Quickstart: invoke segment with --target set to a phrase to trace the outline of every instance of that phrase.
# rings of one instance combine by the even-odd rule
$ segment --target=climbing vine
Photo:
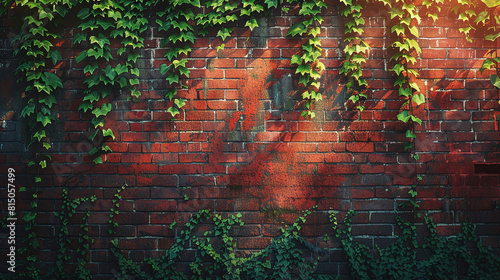
[[[483,246],[476,236],[474,226],[466,223],[462,224],[462,230],[458,235],[449,238],[441,237],[437,234],[435,223],[428,216],[424,216],[424,224],[429,234],[423,238],[417,235],[417,223],[408,222],[398,215],[396,220],[401,232],[394,241],[384,248],[377,247],[373,250],[367,246],[356,241],[351,231],[351,221],[356,212],[350,210],[344,217],[343,223],[339,224],[336,213],[332,213],[330,217],[336,236],[341,242],[349,263],[353,279],[381,279],[455,279],[466,276],[462,279],[495,279],[500,277],[500,258],[493,253],[489,248]]]
[[[366,79],[362,78],[362,66],[366,61],[365,55],[369,50],[369,45],[360,37],[363,33],[363,28],[365,21],[362,15],[362,11],[363,7],[355,0],[344,0],[340,1],[346,6],[342,11],[341,14],[346,20],[344,32],[348,37],[343,40],[347,43],[344,49],[345,56],[345,60],[340,69],[340,74],[347,76],[348,80],[346,87],[352,103],[356,105],[361,98],[367,99],[367,95],[362,91],[368,86]],[[357,105],[358,110],[363,111],[364,107],[363,105]]]
[[[103,163],[103,155],[112,150],[103,142],[94,139],[115,139],[115,135],[105,122],[113,107],[112,101],[117,93],[128,92],[132,101],[140,97],[140,73],[137,64],[144,41],[144,33],[154,24],[165,35],[160,47],[165,48],[166,62],[160,65],[158,71],[165,76],[166,87],[165,97],[170,102],[167,110],[173,119],[180,114],[187,101],[180,92],[189,87],[191,48],[197,38],[208,35],[211,30],[217,29],[216,37],[223,39],[216,51],[222,50],[240,18],[250,30],[258,27],[257,18],[275,9],[287,14],[291,7],[297,6],[299,21],[290,27],[286,35],[303,39],[299,54],[292,55],[290,63],[295,69],[301,89],[303,117],[315,118],[314,103],[323,100],[320,79],[326,67],[321,61],[322,53],[320,36],[324,19],[321,15],[327,5],[321,0],[246,0],[242,1],[216,0],[178,0],[162,1],[128,0],[90,2],[73,0],[35,1],[1,1],[0,15],[13,4],[24,9],[23,24],[13,43],[19,62],[16,72],[25,86],[26,105],[19,114],[28,121],[30,136],[27,146],[33,150],[35,155],[28,165],[35,168],[35,183],[41,182],[41,170],[48,166],[52,144],[49,126],[56,121],[55,110],[58,104],[58,91],[64,88],[64,82],[55,66],[64,59],[56,46],[62,26],[70,15],[78,19],[73,44],[82,50],[73,60],[82,72],[85,86],[79,109],[92,117],[89,139],[96,144],[90,151],[94,163]],[[313,275],[316,263],[304,261],[302,246],[310,246],[299,234],[308,212],[287,228],[263,251],[244,257],[236,255],[235,239],[229,234],[232,227],[244,226],[240,214],[227,217],[204,210],[196,214],[180,231],[173,246],[160,258],[138,263],[127,259],[119,249],[119,238],[113,238],[111,251],[118,261],[120,270],[118,278],[133,275],[140,279],[161,279],[174,275],[180,279],[187,277],[174,267],[182,251],[191,243],[200,254],[190,266],[192,273],[202,279],[203,271],[236,279],[254,277],[261,279],[288,279],[293,277],[328,279],[326,275]],[[429,261],[421,262],[416,258],[417,241],[415,225],[397,219],[403,233],[389,248],[378,250],[380,259],[370,255],[369,249],[355,243],[349,230],[350,214],[347,215],[345,230],[337,230],[337,236],[341,239],[356,279],[402,279],[411,271],[416,271],[415,278],[432,276],[443,280],[457,273],[454,258],[459,258],[467,264],[470,279],[486,278],[485,273],[498,276],[497,259],[475,239],[473,227],[464,224],[462,235],[448,240],[438,238],[435,227],[429,218],[425,220],[430,236],[425,242],[433,253]],[[425,97],[418,84],[419,73],[415,66],[422,51],[418,42],[421,13],[436,21],[444,0],[424,0],[421,6],[415,6],[411,0],[382,1],[388,7],[392,23],[391,32],[395,40],[391,45],[395,53],[390,59],[395,76],[394,87],[404,101],[397,119],[409,125],[405,133],[409,141],[405,146],[414,161],[416,171],[419,155],[415,146],[416,132],[423,122],[415,113],[416,108],[425,102]],[[357,102],[366,97],[364,91],[369,83],[361,76],[369,46],[363,39],[364,19],[362,15],[363,5],[361,0],[341,0],[344,7],[341,13],[345,19],[345,58],[339,72],[348,78],[346,88],[351,94],[350,99],[361,112],[365,108]],[[459,29],[469,42],[471,31],[485,27],[485,40],[496,41],[500,36],[498,29],[500,18],[495,12],[500,4],[492,0],[473,1],[459,0],[453,10],[467,26]],[[71,277],[64,272],[64,265],[71,260],[70,254],[68,225],[82,203],[95,201],[96,197],[69,199],[67,190],[62,190],[62,210],[55,215],[62,223],[58,237],[57,257],[49,275],[55,278]],[[35,184],[29,209],[23,216],[27,233],[24,248],[19,252],[27,255],[26,273],[19,276],[37,280],[40,276],[35,252],[40,246],[35,232],[39,189]],[[90,278],[86,253],[90,248],[91,240],[87,232],[90,212],[86,211],[80,223],[80,233],[76,253],[76,274],[82,279]],[[496,50],[490,50],[480,72],[492,69],[497,72],[489,76],[493,85],[500,90],[499,59]],[[112,236],[119,224],[112,218],[119,213],[119,190],[114,198],[109,221]],[[196,227],[210,219],[215,226],[202,237],[193,234]],[[465,241],[474,241],[480,253],[480,257],[471,254],[465,247]],[[417,185],[422,178],[416,175],[409,195],[417,197]],[[147,12],[155,10],[157,16],[155,22],[151,23]],[[154,273],[150,276],[140,268],[148,265]],[[409,202],[416,209],[418,205],[414,199]],[[221,239],[220,245],[209,242]]]

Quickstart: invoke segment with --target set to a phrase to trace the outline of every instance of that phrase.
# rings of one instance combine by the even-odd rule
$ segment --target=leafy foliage
[[[362,35],[365,21],[362,17],[362,6],[358,4],[356,0],[344,0],[340,1],[346,6],[342,11],[341,14],[346,20],[344,32],[348,37],[343,41],[347,43],[344,49],[344,52],[346,56],[345,60],[340,69],[340,74],[343,74],[348,77],[348,81],[346,85],[347,90],[351,93],[350,99],[354,105],[361,99],[367,97],[363,90],[368,85],[366,80],[362,76],[362,64],[366,62],[364,55],[367,53],[370,47],[360,36]],[[361,111],[365,108],[361,105],[357,105],[357,109]]]
[[[304,89],[302,90],[303,106],[306,110],[301,114],[305,118],[309,117],[314,118],[313,106],[314,102],[322,100],[322,95],[320,91],[320,84],[319,80],[326,66],[318,59],[322,56],[321,42],[318,37],[321,31],[319,26],[324,21],[320,14],[322,9],[327,7],[323,1],[317,0],[306,0],[301,3],[301,8],[298,14],[306,19],[295,24],[288,30],[287,35],[293,37],[307,34],[309,38],[302,46],[302,55],[293,55],[291,59],[291,65],[297,65],[296,74],[299,74],[299,83]],[[294,1],[288,1],[293,3]]]
[[[338,224],[335,214],[331,214],[330,218],[336,232],[336,237],[340,239],[350,265],[352,278],[357,280],[366,279],[385,279],[456,279],[465,273],[465,279],[498,279],[500,275],[500,258],[489,249],[483,246],[477,239],[474,226],[464,223],[460,234],[454,237],[447,238],[438,236],[435,225],[429,217],[425,216],[425,224],[429,233],[429,237],[418,238],[416,224],[404,221],[401,217],[397,217],[397,223],[401,230],[401,234],[389,245],[383,249],[378,247],[373,251],[367,246],[356,241],[351,233],[350,222],[355,212],[351,211],[344,217],[343,228]],[[471,242],[476,249],[472,251]]]
[[[306,211],[290,226],[282,230],[282,235],[274,239],[268,247],[258,252],[239,256],[242,252],[236,252],[236,239],[229,235],[233,229],[244,225],[240,214],[225,216],[211,213],[207,210],[201,210],[187,222],[172,246],[167,250],[163,256],[157,259],[147,259],[143,262],[134,262],[124,257],[116,246],[114,253],[119,262],[120,270],[118,279],[127,279],[127,277],[135,277],[134,279],[203,279],[210,275],[218,279],[294,279],[298,277],[302,279],[337,279],[333,276],[314,274],[316,262],[306,260],[304,253],[307,249],[309,244],[299,234],[302,225],[311,211]],[[189,244],[198,251],[196,259],[189,264],[191,276],[186,275],[178,270],[175,265],[181,260],[181,254],[183,250],[188,249]],[[205,232],[202,237],[194,233],[197,227],[206,222],[210,219],[213,223],[213,229]],[[145,266],[149,266],[153,269],[151,274],[146,273]],[[115,240],[113,244],[117,245],[119,241]]]

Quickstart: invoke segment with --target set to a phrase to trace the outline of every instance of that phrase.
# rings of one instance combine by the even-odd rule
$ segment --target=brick
[[[369,153],[374,152],[374,147],[373,143],[367,142],[364,143],[360,142],[356,142],[354,143],[347,143],[346,146],[347,151],[352,152],[367,152]]]
[[[335,132],[308,132],[307,135],[307,141],[310,142],[330,142],[337,141],[338,137],[338,134]]]
[[[162,212],[166,211],[169,212],[176,211],[177,209],[177,202],[174,200],[136,200],[135,203],[137,212],[138,211],[158,212]]]

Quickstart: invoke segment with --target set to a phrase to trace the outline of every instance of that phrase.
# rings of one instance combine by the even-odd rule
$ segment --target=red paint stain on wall
[[[300,209],[304,209],[312,206],[310,201],[305,201],[307,190],[314,180],[314,171],[308,166],[298,161],[295,151],[288,146],[287,143],[275,143],[277,144],[268,145],[263,149],[253,154],[254,158],[251,163],[243,166],[234,166],[233,168],[238,173],[230,175],[229,186],[236,189],[235,193],[237,197],[245,200],[250,199],[259,199],[261,206]]]
[[[239,80],[239,95],[243,102],[243,110],[239,112],[234,113],[228,121],[231,130],[234,130],[237,123],[242,115],[243,117],[241,128],[242,131],[250,131],[255,125],[257,121],[257,111],[261,106],[261,99],[266,99],[266,91],[270,84],[266,82],[267,78],[272,74],[272,70],[276,68],[276,62],[265,61],[261,59],[257,59],[248,66],[253,68],[247,72],[245,78]]]

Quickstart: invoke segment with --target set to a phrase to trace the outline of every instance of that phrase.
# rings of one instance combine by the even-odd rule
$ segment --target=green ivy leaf
[[[35,139],[36,137],[38,141],[41,142],[41,141],[45,136],[46,138],[45,130],[39,130],[41,131],[37,131],[33,136]]]
[[[495,86],[495,87],[500,89],[500,79],[498,75],[491,75],[490,78],[491,83]]]
[[[294,37],[294,36],[298,35],[302,36],[306,31],[307,33],[307,28],[302,21],[298,23],[293,25],[288,31],[286,35],[286,36],[290,36]]]
[[[404,30],[405,30],[403,25],[399,24],[400,25],[394,25],[391,29],[391,33],[396,33],[399,37],[402,34],[404,34]]]
[[[101,164],[103,163],[102,156],[97,156],[99,157],[97,157],[92,161],[96,164]]]
[[[104,70],[105,75],[112,81],[114,80],[117,75],[116,71],[108,64],[106,68]]]
[[[49,58],[50,56],[54,65],[58,62],[56,61],[62,60],[62,57],[60,53],[58,52],[60,51],[55,50],[51,50],[49,53]]]
[[[230,36],[233,29],[231,28],[223,28],[218,31],[217,36],[222,38],[223,41],[228,37]]]
[[[403,64],[398,63],[393,67],[392,71],[394,71],[398,76],[402,73],[401,72],[405,70],[405,68]]]
[[[300,73],[301,75],[305,75],[310,73],[311,69],[310,70],[310,65],[308,64],[303,64],[298,66],[295,73]]]
[[[114,141],[115,139],[115,137],[112,130],[109,128],[106,130],[102,130],[104,138],[105,137],[111,137]]]
[[[21,113],[21,117],[25,118],[26,116],[30,116],[35,110],[35,105],[33,101],[33,99],[30,99],[28,103],[23,109]]]
[[[496,7],[500,5],[500,0],[481,0],[481,2],[482,2],[489,8],[491,8]]]
[[[410,119],[410,117],[407,110],[405,110],[403,111],[397,115],[397,119],[405,123],[407,123]]]
[[[47,95],[47,94],[42,97],[40,97],[39,102],[39,103],[47,105],[48,108],[52,108],[53,104],[56,104],[57,102],[56,98],[52,95]]]
[[[485,39],[491,41],[495,41],[499,36],[500,38],[500,31],[499,33],[493,34],[489,34],[484,37]]]
[[[180,99],[175,99],[174,102],[177,107],[181,108],[185,105],[187,100],[186,99],[178,98]]]
[[[167,113],[168,112],[170,113],[172,117],[174,117],[181,112],[177,109],[179,108],[173,107],[171,107],[167,109]]]
[[[75,59],[77,63],[79,63],[84,60],[87,56],[87,51],[85,50],[81,52]]]
[[[406,137],[409,138],[416,138],[416,135],[414,134],[409,130],[407,130],[406,133]]]
[[[407,97],[411,96],[412,92],[411,88],[407,87],[408,88],[400,87],[398,91],[399,91],[399,96],[402,96]]]
[[[414,102],[418,105],[420,105],[424,103],[425,103],[425,96],[421,93],[419,94],[417,94],[413,95],[412,100]]]
[[[169,89],[168,89],[165,94],[165,98],[169,98],[170,102],[173,98],[177,93],[177,89],[173,88]]]
[[[484,70],[489,69],[493,66],[495,66],[496,63],[494,61],[489,58],[487,58],[483,63],[480,69],[481,74]]]
[[[245,24],[245,27],[249,27],[252,32],[255,27],[258,27],[258,24],[256,19],[254,18],[250,18],[250,20],[249,18]]]
[[[163,75],[165,75],[169,70],[171,66],[169,64],[168,66],[165,64],[161,64],[160,67],[160,73]]]
[[[85,112],[88,110],[93,108],[93,107],[92,103],[88,102],[81,102],[79,106],[78,110],[83,110]]]
[[[103,103],[100,108],[95,108],[92,112],[97,119],[100,116],[105,116],[110,112],[112,107],[111,103]]]
[[[165,79],[170,83],[168,84],[172,84],[180,82],[179,81],[179,75],[172,73]]]
[[[37,115],[37,122],[41,122],[44,127],[48,124],[51,124],[51,121],[55,118],[51,115],[45,115],[40,112]]]
[[[28,211],[23,217],[22,219],[26,222],[29,222],[35,219],[37,215],[36,212],[30,211]],[[40,177],[36,177],[35,180],[35,182],[41,182],[41,178]]]
[[[44,143],[42,144],[45,149],[48,150],[52,147],[50,143],[46,142],[42,142]]]

